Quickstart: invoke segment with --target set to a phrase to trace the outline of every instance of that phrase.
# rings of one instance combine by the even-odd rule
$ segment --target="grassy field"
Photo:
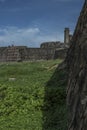
[[[57,60],[51,61],[53,60],[49,61],[34,62],[14,63],[1,63],[0,66],[0,130],[67,130],[67,124],[66,103],[66,91],[65,93],[66,85],[66,75],[65,71],[58,70],[57,67],[58,64],[61,63],[61,60]]]

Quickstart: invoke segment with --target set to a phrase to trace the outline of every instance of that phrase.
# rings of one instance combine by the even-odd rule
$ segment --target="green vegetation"
[[[66,94],[65,90],[66,84],[66,72],[62,70],[62,71],[57,69],[57,65],[62,62],[60,61],[62,60],[56,60],[52,61],[53,60],[49,61],[34,62],[14,63],[4,63],[0,64],[0,130],[66,130],[67,121],[66,114],[66,98]]]

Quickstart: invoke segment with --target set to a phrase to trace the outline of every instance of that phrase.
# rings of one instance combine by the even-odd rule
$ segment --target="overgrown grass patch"
[[[66,94],[65,90],[66,84],[65,72],[61,71],[59,72],[57,69],[57,65],[62,62],[60,61],[62,60],[53,60],[49,61],[34,62],[14,63],[6,63],[0,64],[0,130],[65,130],[66,126],[66,107],[65,102]],[[15,78],[15,80],[13,81],[9,81],[9,78]],[[63,127],[64,124],[64,129]]]

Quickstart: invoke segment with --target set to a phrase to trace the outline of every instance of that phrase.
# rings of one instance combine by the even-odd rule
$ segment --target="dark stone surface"
[[[69,76],[68,74],[69,81],[68,79],[67,96],[67,102],[69,114],[69,125],[68,130],[87,130],[87,0],[86,0],[83,7],[79,17],[77,25],[72,39],[72,43],[70,48],[68,52],[67,59],[66,57],[68,72]]]
[[[55,50],[54,59],[57,59],[59,56],[60,59],[64,59],[66,57],[68,49],[66,48],[59,48],[61,49],[57,49]]]

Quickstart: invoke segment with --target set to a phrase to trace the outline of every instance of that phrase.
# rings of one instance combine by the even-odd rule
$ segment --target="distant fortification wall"
[[[53,59],[54,57],[55,49],[49,49],[45,48],[47,49],[41,48],[27,48],[27,51],[28,55],[27,53],[28,58],[27,56],[28,60],[39,60],[43,59],[44,60]]]
[[[45,42],[41,44],[40,48],[55,48],[53,49],[60,48],[64,48],[64,43],[62,43],[58,41],[54,42]]]
[[[54,59],[61,58],[59,59],[64,59],[67,55],[67,48],[63,49],[65,48],[59,48],[61,49],[57,49],[55,50]]]
[[[44,48],[42,44],[41,48],[29,48],[25,46],[17,46],[1,47],[0,50],[0,62],[16,61],[22,61],[37,60],[47,60],[52,59],[56,58],[54,59],[60,58],[64,58],[65,56],[64,51],[62,51],[66,49],[64,48],[60,48],[63,46],[59,47],[61,46],[59,44],[56,49],[56,47],[52,48],[53,47],[46,47],[48,43],[44,43],[45,47]],[[59,50],[62,49],[61,52],[60,54],[60,50],[58,54],[58,50]]]
[[[61,58],[65,58],[67,51],[68,46],[70,41],[69,29],[68,28],[64,29],[66,30],[64,33],[64,41],[66,41],[65,44],[59,41],[51,42],[45,42],[40,45],[40,48],[29,48],[25,46],[14,46],[12,45],[13,46],[4,47],[0,47],[0,62],[16,61],[21,61],[36,60],[45,60],[54,59]]]

